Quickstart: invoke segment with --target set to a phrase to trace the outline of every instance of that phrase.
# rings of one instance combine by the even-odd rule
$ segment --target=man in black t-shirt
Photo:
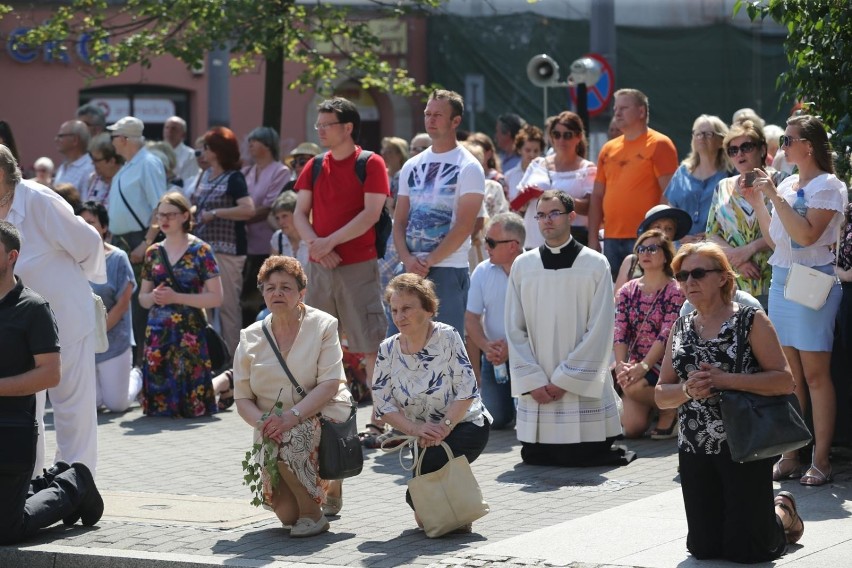
[[[59,463],[30,483],[35,461],[38,430],[35,418],[35,392],[58,385],[60,378],[60,359],[57,327],[48,303],[40,296],[25,286],[13,273],[21,245],[20,234],[12,224],[0,219],[0,545],[17,542],[62,519],[67,524],[73,524],[81,517],[84,525],[96,524],[103,512],[103,501],[96,487],[91,473],[85,465]]]

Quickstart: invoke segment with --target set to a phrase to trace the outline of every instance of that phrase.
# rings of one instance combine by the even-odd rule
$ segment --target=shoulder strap
[[[283,231],[280,231],[278,235],[278,249],[279,255],[283,255]]]
[[[157,249],[160,254],[162,258],[163,263],[166,268],[174,288],[181,293],[187,293],[175,276],[172,266],[168,258],[165,248],[162,244],[159,244]]]
[[[374,153],[374,152],[367,150],[362,150],[356,159],[355,164],[355,173],[362,185],[364,184],[367,176],[367,162]],[[312,184],[315,184],[322,172],[322,166],[326,156],[327,152],[315,156],[312,168]]]
[[[734,372],[744,373],[743,362],[745,349],[745,345],[748,340],[748,330],[747,323],[755,309],[750,306],[745,306],[741,305],[736,328],[737,342],[736,359]]]
[[[130,212],[142,231],[146,231],[148,227],[144,224],[142,222],[137,215],[124,196],[122,191],[120,177],[117,181],[118,186],[119,194],[123,202]]]
[[[275,341],[274,338],[268,328],[266,320],[262,321],[262,328],[266,337],[270,344],[281,366],[292,384],[299,395],[304,398],[307,396],[307,393],[296,380],[292,374]]]

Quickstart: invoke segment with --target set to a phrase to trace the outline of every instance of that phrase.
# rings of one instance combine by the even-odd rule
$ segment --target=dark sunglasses
[[[202,155],[203,151],[204,150],[196,149],[194,152],[195,157],[199,157]]]
[[[744,154],[753,152],[757,148],[757,144],[753,142],[745,142],[739,146],[729,146],[727,150],[727,154],[731,157],[735,157],[741,150]]]
[[[296,165],[302,166],[306,165],[311,158],[310,156],[298,156],[293,158],[293,164]]]
[[[722,269],[709,269],[697,268],[690,271],[685,270],[675,273],[675,279],[679,282],[686,282],[690,276],[696,280],[700,280],[704,278],[708,273],[713,272],[722,272]]]
[[[648,246],[642,245],[637,246],[636,249],[637,254],[643,254],[647,253],[650,254],[654,254],[661,250],[661,247],[655,244],[647,245]]]
[[[782,135],[779,139],[779,146],[784,147],[789,147],[793,142],[800,141],[806,141],[809,139],[803,138],[794,138],[786,135]]]
[[[552,130],[550,134],[554,140],[559,140],[563,138],[566,140],[571,140],[575,136],[575,132],[569,130],[564,132],[556,130]]]
[[[487,237],[484,239],[487,246],[492,249],[496,248],[499,244],[511,242],[518,242],[517,240],[513,239],[501,240],[497,240]]]

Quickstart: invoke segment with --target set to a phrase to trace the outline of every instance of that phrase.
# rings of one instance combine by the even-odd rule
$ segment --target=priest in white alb
[[[518,397],[517,435],[522,444],[523,462],[534,465],[585,466],[626,463],[624,448],[613,448],[613,441],[622,434],[620,404],[608,369],[612,347],[615,309],[610,268],[604,256],[578,243],[569,233],[575,215],[573,199],[562,191],[547,191],[539,197],[536,218],[546,243],[517,257],[512,267],[507,292],[505,320],[511,370],[512,394]]]

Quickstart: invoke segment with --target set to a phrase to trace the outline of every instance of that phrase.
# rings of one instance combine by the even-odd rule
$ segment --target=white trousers
[[[128,348],[124,353],[96,364],[96,374],[97,378],[96,389],[96,407],[106,406],[111,412],[124,412],[129,407],[131,400],[129,393],[130,374],[132,363],[132,348]]]
[[[51,464],[61,460],[69,463],[80,462],[86,465],[95,476],[97,463],[97,431],[95,341],[93,332],[74,344],[61,346],[61,377],[58,385],[48,390],[52,404],[57,447],[55,458]],[[46,396],[42,390],[36,397],[36,414],[38,422],[39,432],[35,471],[34,475],[39,475],[45,466],[44,419]]]

